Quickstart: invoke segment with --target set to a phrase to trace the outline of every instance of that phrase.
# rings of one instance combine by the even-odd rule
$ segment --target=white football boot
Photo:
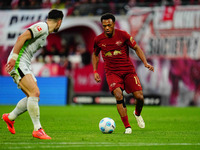
[[[131,134],[132,133],[132,129],[129,127],[130,128],[126,128],[124,134]]]
[[[135,111],[134,110],[133,114],[135,117],[137,121],[139,127],[141,128],[145,128],[145,123],[141,115],[139,116],[135,115]]]

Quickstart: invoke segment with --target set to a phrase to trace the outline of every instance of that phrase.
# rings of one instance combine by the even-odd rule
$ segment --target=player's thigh
[[[142,87],[140,83],[140,81],[136,73],[131,73],[126,75],[124,80],[125,86],[125,91],[128,93],[132,93],[138,91],[142,91]]]
[[[108,73],[110,74],[106,74],[106,78],[109,88],[109,90],[113,93],[114,90],[119,87],[120,88],[123,90],[124,89],[124,85],[123,80],[121,77],[116,74],[112,73]]]
[[[39,89],[37,85],[37,82],[36,82],[31,74],[27,74],[20,80],[19,85],[21,87],[22,91],[24,91],[25,94],[28,94],[28,96],[34,96],[39,97],[40,93],[39,94]]]

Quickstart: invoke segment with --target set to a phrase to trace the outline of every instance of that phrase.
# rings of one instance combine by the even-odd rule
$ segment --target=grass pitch
[[[127,105],[128,111],[129,121],[132,126],[133,132],[131,135],[127,135],[123,134],[124,128],[115,105],[77,105],[75,106],[40,106],[41,122],[47,134],[52,137],[52,140],[44,140],[36,139],[32,137],[33,126],[30,118],[27,112],[18,117],[15,121],[15,126],[16,134],[12,135],[7,129],[6,124],[0,119],[0,149],[13,149],[11,150],[20,149],[53,149],[68,149],[72,150],[76,149],[81,150],[100,150],[104,149],[115,150],[127,149],[136,150],[166,150],[170,149],[183,150],[181,149],[189,150],[200,149],[200,108],[196,107],[186,107],[182,108],[172,107],[154,107],[144,106],[142,115],[146,124],[145,129],[140,129],[137,125],[136,121],[132,114],[134,106]],[[116,128],[112,134],[102,134],[98,127],[99,121],[105,117],[109,117],[115,120]],[[0,115],[10,112],[16,106],[0,106]]]

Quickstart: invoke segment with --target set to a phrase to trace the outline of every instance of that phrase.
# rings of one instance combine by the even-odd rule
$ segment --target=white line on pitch
[[[7,149],[20,149],[24,148],[28,149],[40,147],[39,148],[61,148],[78,147],[114,147],[119,146],[123,147],[132,146],[200,146],[200,143],[123,143],[105,142],[69,142],[51,143],[41,143],[43,142],[35,143],[26,143],[24,142],[18,143],[4,142],[6,143],[1,143],[0,145],[11,145],[13,146],[5,147]],[[19,146],[19,145],[23,145],[24,146]],[[35,146],[33,145],[38,144]]]

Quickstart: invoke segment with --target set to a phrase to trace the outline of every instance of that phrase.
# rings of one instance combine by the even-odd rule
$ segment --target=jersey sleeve
[[[97,36],[94,40],[94,47],[93,51],[97,56],[101,50],[102,49],[98,46],[97,41]]]
[[[30,26],[28,30],[31,32],[32,36],[32,38],[35,38],[47,33],[48,33],[48,28],[46,23],[42,22],[38,23],[37,23],[31,26],[31,28]]]
[[[133,48],[136,44],[136,42],[131,35],[129,35],[125,30],[123,33],[123,37],[124,37],[126,42],[129,47]]]

